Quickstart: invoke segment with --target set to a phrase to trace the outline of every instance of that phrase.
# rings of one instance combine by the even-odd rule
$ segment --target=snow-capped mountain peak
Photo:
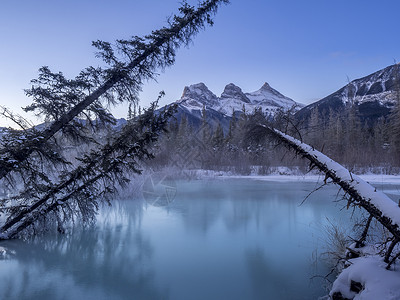
[[[265,82],[262,87],[257,91],[260,93],[262,93],[267,96],[269,94],[271,94],[277,97],[282,98],[291,99],[286,97],[276,90],[271,87],[267,82]]]
[[[265,82],[261,88],[260,90],[271,90],[272,89],[270,85],[266,82]]]
[[[294,106],[302,107],[303,105],[297,103],[293,100],[283,95],[274,89],[267,83],[266,83],[257,91],[250,93],[244,93],[241,88],[232,83],[227,85],[220,97],[218,97],[208,89],[204,83],[199,83],[185,87],[182,97],[177,103],[190,110],[201,110],[205,105],[208,109],[212,109],[226,115],[231,116],[233,112],[240,112],[244,109],[248,112],[252,112],[257,108],[261,108],[265,114],[273,114],[279,109],[287,110]]]
[[[218,97],[208,89],[208,87],[203,83],[199,83],[185,87],[181,98],[178,102],[185,104],[189,106],[200,107],[200,109],[204,105],[209,106],[213,106],[218,101]]]
[[[232,99],[237,99],[242,101],[246,103],[250,103],[250,101],[247,97],[243,92],[241,88],[237,86],[232,83],[231,83],[227,85],[226,85],[224,90],[222,94],[221,95],[221,99],[227,99],[225,98]]]
[[[266,81],[259,90],[250,93],[246,93],[246,95],[250,100],[254,104],[258,104],[262,103],[269,106],[274,107],[288,109],[298,104],[293,100],[283,95],[279,92],[271,87]],[[301,106],[303,105],[298,105]]]

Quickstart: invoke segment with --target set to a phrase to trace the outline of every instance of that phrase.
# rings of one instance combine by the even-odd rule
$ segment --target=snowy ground
[[[386,268],[387,264],[383,261],[383,257],[379,256],[377,248],[370,245],[360,248],[355,248],[355,243],[349,247],[361,254],[361,257],[350,259],[346,262],[347,267],[341,272],[333,284],[330,294],[331,298],[336,293],[340,293],[341,296],[347,299],[352,299],[375,300],[379,299],[386,300],[396,300],[400,299],[400,266],[394,263],[388,271]]]
[[[396,300],[400,299],[400,267],[395,265],[389,270],[385,269],[386,265],[383,261],[383,258],[377,255],[354,258],[350,260],[351,265],[342,271],[334,283],[330,294],[331,296],[336,292],[340,292],[343,297],[350,299],[376,300],[380,299],[385,300]],[[352,280],[353,282],[361,283],[361,291],[358,293],[350,288]]]
[[[217,171],[209,170],[195,170],[196,177],[199,178],[244,178],[269,181],[301,181],[316,182],[324,180],[324,175],[316,174],[299,174],[299,172],[293,172],[293,174],[288,174],[288,172],[283,172],[280,174],[275,173],[268,175],[237,175],[230,172]],[[371,174],[365,174],[363,175],[357,175],[362,179],[367,182],[371,184],[387,184],[400,185],[400,175]]]

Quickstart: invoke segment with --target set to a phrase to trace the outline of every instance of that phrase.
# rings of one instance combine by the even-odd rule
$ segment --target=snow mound
[[[386,265],[381,257],[375,255],[356,258],[350,260],[351,265],[342,271],[333,284],[330,294],[331,298],[334,293],[340,293],[344,297],[350,299],[376,300],[380,299],[385,300],[400,300],[400,269],[392,270],[386,270]],[[361,291],[357,293],[357,292],[351,290],[352,282],[361,283]]]

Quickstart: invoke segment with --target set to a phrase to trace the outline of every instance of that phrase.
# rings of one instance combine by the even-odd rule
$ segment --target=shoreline
[[[282,182],[287,181],[299,181],[316,182],[325,180],[323,175],[226,175],[218,176],[218,175],[214,177],[227,178],[244,178],[257,180]],[[364,175],[356,175],[365,181],[371,184],[387,184],[400,185],[400,175],[385,175],[368,174]]]
[[[231,172],[222,171],[206,170],[201,170],[193,170],[187,171],[194,177],[200,179],[204,178],[227,179],[249,179],[265,181],[285,182],[286,181],[299,181],[316,182],[323,181],[325,177],[323,174],[318,174],[314,173],[308,174],[292,174],[288,173],[282,174],[276,174],[276,173],[264,175],[241,175],[235,174]],[[374,174],[360,174],[362,175],[355,174],[365,181],[371,184],[381,184],[400,185],[400,175]]]

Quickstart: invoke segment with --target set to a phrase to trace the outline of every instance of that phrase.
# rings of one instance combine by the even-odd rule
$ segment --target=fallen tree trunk
[[[386,195],[375,188],[365,181],[322,153],[316,150],[311,146],[304,143],[278,130],[264,125],[260,125],[267,130],[269,134],[302,157],[308,159],[312,167],[316,167],[325,174],[326,178],[325,180],[330,178],[333,182],[339,185],[350,197],[352,203],[366,210],[391,233],[392,233],[396,240],[400,238],[400,207]]]
[[[135,119],[127,123],[122,129],[119,136],[99,149],[93,150],[81,159],[81,164],[69,172],[65,177],[61,175],[59,183],[53,186],[44,194],[28,206],[22,208],[8,217],[5,223],[0,228],[0,240],[16,238],[21,232],[53,212],[57,213],[57,209],[63,209],[65,219],[65,210],[72,212],[71,203],[79,207],[82,215],[94,217],[93,207],[97,207],[101,197],[114,194],[113,186],[126,184],[129,180],[124,173],[133,173],[140,174],[139,161],[153,157],[149,150],[150,144],[156,141],[160,133],[165,131],[169,120],[175,112],[175,106],[171,106],[161,111],[155,111],[156,107],[154,103],[151,108]],[[86,200],[81,203],[82,198]],[[73,217],[72,213],[69,218]]]

